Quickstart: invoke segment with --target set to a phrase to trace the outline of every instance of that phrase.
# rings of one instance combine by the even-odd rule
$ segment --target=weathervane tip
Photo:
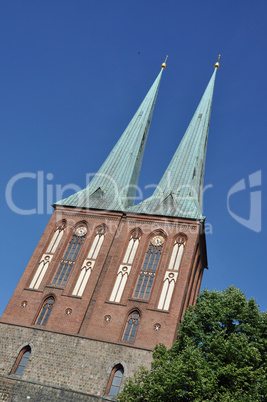
[[[164,69],[166,68],[166,64],[168,56],[169,55],[167,55],[165,60],[163,64],[162,62],[161,68]]]
[[[214,67],[218,69],[220,65],[219,62],[221,56],[219,53],[218,57],[218,61],[214,64]]]

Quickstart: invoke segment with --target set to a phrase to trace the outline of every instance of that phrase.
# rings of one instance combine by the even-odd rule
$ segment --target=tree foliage
[[[159,402],[170,401],[201,401],[246,402],[267,401],[267,313],[261,313],[254,299],[247,300],[244,294],[238,289],[233,286],[222,292],[205,290],[200,293],[195,306],[190,306],[185,313],[178,331],[178,339],[169,350],[162,344],[156,346],[153,353],[153,360],[150,371],[142,368],[136,373],[134,379],[128,379],[123,391],[118,397],[118,401],[123,402],[140,401]]]

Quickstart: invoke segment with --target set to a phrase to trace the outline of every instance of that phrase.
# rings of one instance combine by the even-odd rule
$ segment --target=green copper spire
[[[137,186],[146,142],[161,78],[163,70],[166,66],[162,67],[160,72],[139,108],[126,129],[109,155],[99,170],[86,188],[56,203],[58,205],[123,211],[134,204]]]
[[[216,63],[214,72],[193,117],[183,138],[166,171],[152,196],[128,210],[133,212],[198,219],[203,218],[201,213],[202,195],[207,143],[212,101],[216,73],[219,63]]]

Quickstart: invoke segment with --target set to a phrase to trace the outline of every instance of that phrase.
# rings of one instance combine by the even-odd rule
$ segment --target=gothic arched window
[[[137,228],[131,234],[126,251],[121,264],[118,269],[117,273],[117,277],[110,297],[110,301],[120,303],[121,299],[127,280],[129,276],[136,253],[140,242],[141,234],[141,230]]]
[[[49,265],[51,262],[54,254],[59,244],[64,233],[66,227],[64,222],[62,222],[57,225],[51,240],[46,250],[45,254],[43,254],[39,261],[38,267],[31,282],[29,286],[29,288],[36,289],[38,289],[48,269]]]
[[[140,318],[140,316],[139,312],[135,310],[129,316],[127,321],[125,330],[123,338],[123,341],[126,341],[132,343],[134,340],[139,322]]]
[[[29,358],[31,354],[31,349],[29,345],[25,346],[20,352],[13,368],[11,372],[11,374],[22,375],[23,372],[27,364]]]
[[[46,251],[46,253],[49,253],[54,254],[59,243],[64,233],[65,229],[65,224],[66,223],[62,222],[56,226],[56,229],[50,242]]]
[[[59,286],[65,286],[66,283],[79,252],[85,238],[88,229],[84,226],[79,226],[75,231],[71,239],[67,249],[57,272],[53,281],[53,284]]]
[[[38,289],[43,278],[45,274],[52,259],[53,255],[50,255],[44,254],[40,260],[39,263],[38,267],[32,280],[29,286],[29,287],[34,289]]]
[[[103,243],[106,232],[106,228],[105,225],[100,225],[96,230],[96,234],[93,242],[91,246],[88,254],[82,265],[79,276],[76,283],[72,294],[76,296],[82,297],[84,291],[86,286],[89,279],[98,255],[100,250]]]
[[[124,372],[123,368],[121,364],[119,364],[115,366],[112,371],[109,383],[107,395],[117,396],[118,395],[121,383],[121,382]]]
[[[152,286],[155,276],[164,242],[164,237],[157,235],[152,238],[147,251],[146,256],[136,287],[134,294],[134,297],[147,300],[149,298]]]
[[[165,273],[163,281],[163,285],[158,305],[158,309],[161,309],[168,312],[169,309],[173,293],[177,280],[178,276],[178,272],[180,267],[183,254],[187,238],[184,234],[180,233],[174,242],[171,257],[168,268]]]
[[[39,325],[45,326],[50,315],[55,301],[54,297],[51,296],[45,300],[42,306],[42,308],[36,321],[36,324]]]

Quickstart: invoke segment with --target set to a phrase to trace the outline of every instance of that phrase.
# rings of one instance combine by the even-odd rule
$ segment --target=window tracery
[[[122,263],[119,267],[116,280],[110,297],[110,301],[119,303],[121,299],[125,286],[131,270],[132,264],[138,248],[140,241],[141,236],[141,232],[138,228],[132,233],[125,253],[123,259]]]
[[[94,266],[98,255],[100,250],[103,243],[106,232],[106,229],[104,225],[97,228],[95,237],[87,256],[82,265],[78,279],[73,290],[72,295],[82,297],[85,288],[89,279]]]
[[[127,321],[125,331],[123,337],[123,341],[130,342],[128,343],[133,343],[136,333],[137,329],[140,319],[140,315],[138,311],[136,310],[131,313],[130,314]]]
[[[65,224],[66,223],[62,222],[61,223],[57,225],[56,229],[52,238],[46,251],[48,253],[54,254],[61,239],[64,233],[65,228]]]
[[[57,225],[54,233],[45,253],[42,256],[39,262],[38,267],[29,286],[29,288],[36,289],[38,289],[51,262],[54,254],[57,248],[64,233],[66,227],[64,222],[62,222]]]
[[[185,246],[186,242],[186,236],[180,233],[174,242],[173,249],[169,265],[164,277],[163,281],[163,285],[158,305],[158,309],[164,310],[168,312],[171,301],[176,282],[178,277],[178,273],[180,266]]]
[[[45,326],[47,322],[53,308],[55,300],[54,297],[50,296],[44,301],[40,312],[36,321],[37,326],[38,325]]]
[[[70,241],[67,249],[61,262],[53,281],[53,284],[57,286],[65,286],[68,278],[74,265],[82,245],[86,236],[87,230],[86,226],[79,226],[75,231]]]
[[[134,296],[136,298],[147,300],[149,299],[150,294],[154,279],[161,255],[162,250],[164,242],[164,237],[157,235],[152,238],[150,242],[142,269],[140,273],[138,281],[135,289]]]

